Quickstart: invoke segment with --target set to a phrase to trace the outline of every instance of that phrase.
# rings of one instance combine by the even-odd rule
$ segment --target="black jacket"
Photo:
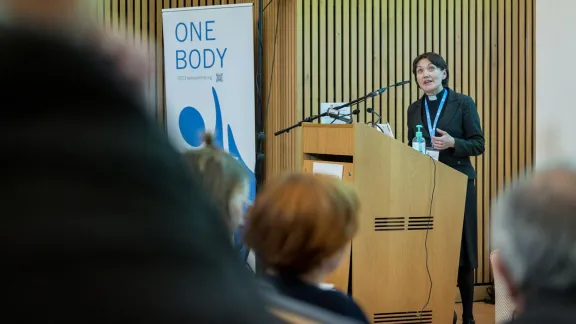
[[[471,179],[476,179],[476,173],[470,161],[470,156],[476,156],[484,153],[484,138],[479,116],[474,102],[471,97],[453,91],[447,88],[449,92],[446,100],[446,104],[437,125],[437,128],[444,130],[455,139],[455,147],[441,151],[439,157],[439,161],[465,174]],[[422,132],[427,144],[431,142],[426,121],[422,119],[422,112],[424,108],[423,97],[409,106],[407,115],[408,123],[408,138],[410,147],[417,129],[416,125],[422,125]]]

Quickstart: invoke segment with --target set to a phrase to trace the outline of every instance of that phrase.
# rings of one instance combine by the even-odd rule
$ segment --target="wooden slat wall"
[[[450,87],[473,97],[477,104],[486,138],[486,153],[473,161],[478,174],[477,187],[478,197],[480,266],[475,280],[479,285],[492,281],[489,260],[490,200],[508,183],[530,169],[533,160],[534,126],[534,0],[300,0],[265,0],[264,39],[263,99],[265,107],[266,133],[266,177],[270,178],[283,171],[299,169],[296,131],[274,137],[272,133],[310,115],[318,113],[320,103],[330,101],[349,101],[388,84],[403,80],[412,80],[411,63],[414,57],[425,51],[438,51],[448,62],[451,75]],[[145,49],[155,65],[154,77],[149,82],[150,93],[156,103],[159,120],[163,123],[165,111],[163,71],[161,8],[254,2],[254,24],[256,28],[258,1],[246,0],[95,0],[96,14],[103,26],[127,33],[130,42]],[[406,141],[406,107],[421,95],[415,83],[391,90],[362,104],[358,122],[365,122],[373,117],[365,113],[365,108],[372,107],[390,123],[398,139]],[[275,40],[277,21],[279,31]]]
[[[276,137],[272,136],[274,132],[295,123],[300,115],[298,84],[298,61],[297,24],[302,23],[298,19],[298,8],[303,0],[263,0],[265,8],[264,14],[263,39],[264,60],[262,78],[263,82],[262,97],[264,103],[266,135],[266,177],[270,177],[283,171],[296,169],[296,131]],[[163,59],[162,9],[187,7],[245,3],[254,3],[254,35],[255,57],[258,52],[257,24],[258,14],[258,0],[94,0],[94,10],[98,22],[107,28],[123,33],[128,41],[143,49],[154,64],[154,74],[149,83],[149,93],[156,105],[159,122],[164,126],[165,110],[165,93]]]
[[[372,107],[382,115],[384,121],[389,121],[397,139],[407,142],[406,113],[408,105],[422,96],[411,72],[411,62],[418,54],[428,51],[438,52],[448,61],[450,75],[449,86],[455,90],[470,95],[476,102],[486,139],[486,153],[472,161],[478,173],[477,190],[479,221],[479,268],[476,275],[477,284],[492,283],[489,254],[490,201],[503,187],[531,168],[534,154],[534,0],[334,0],[309,0],[299,2],[298,14],[301,33],[299,37],[301,56],[299,72],[302,114],[301,118],[319,113],[320,102],[349,101],[389,84],[404,80],[413,80],[411,84],[400,88],[392,89],[358,107],[362,110],[357,122],[371,121],[372,116],[365,114],[365,108]]]

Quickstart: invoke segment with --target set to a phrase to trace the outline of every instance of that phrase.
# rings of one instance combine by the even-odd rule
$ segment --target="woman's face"
[[[428,59],[425,58],[420,60],[417,64],[416,70],[417,80],[420,87],[427,94],[432,95],[438,93],[443,87],[442,82],[447,76],[446,70],[442,70],[431,63]]]
[[[245,182],[238,187],[231,199],[229,204],[229,208],[231,220],[232,231],[234,231],[240,226],[244,224],[244,218],[245,210],[249,200],[249,182]]]

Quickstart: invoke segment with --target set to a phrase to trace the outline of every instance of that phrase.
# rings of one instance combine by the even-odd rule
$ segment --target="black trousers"
[[[475,183],[475,179],[469,179],[467,185],[463,226],[460,257],[457,282],[461,297],[463,310],[462,317],[463,322],[466,323],[473,320],[474,284],[474,269],[478,268],[477,253],[477,205]]]

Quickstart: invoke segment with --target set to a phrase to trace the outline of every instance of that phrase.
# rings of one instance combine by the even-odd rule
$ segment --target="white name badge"
[[[427,148],[426,150],[426,154],[435,160],[438,161],[439,157],[439,151],[432,148]]]

